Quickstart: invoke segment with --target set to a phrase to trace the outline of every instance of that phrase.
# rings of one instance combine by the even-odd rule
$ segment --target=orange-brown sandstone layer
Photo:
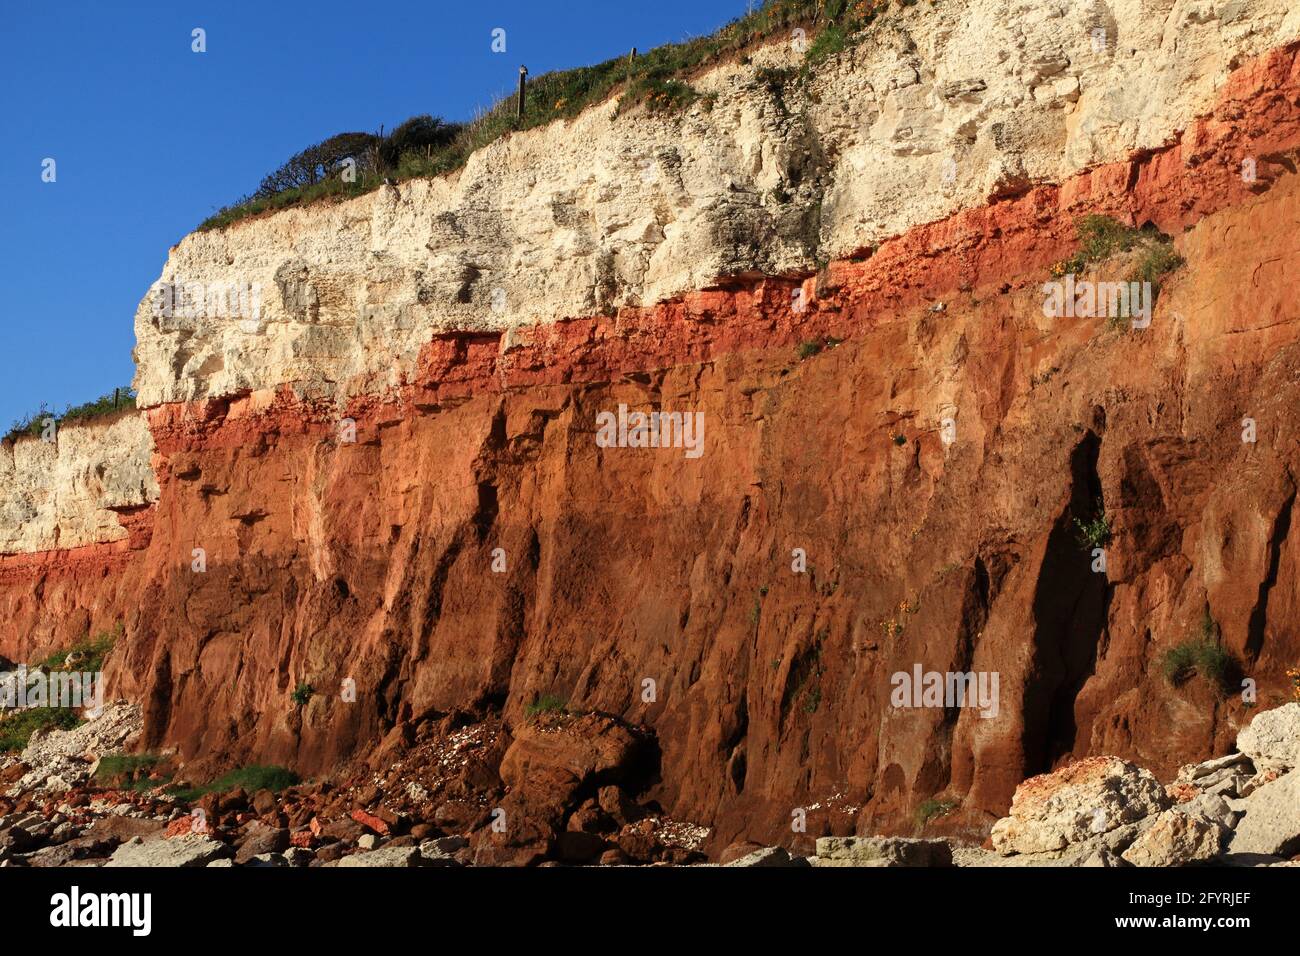
[[[161,497],[126,543],[0,561],[0,605],[9,621],[0,652],[22,659],[120,619],[126,635],[110,666],[118,690],[145,702],[150,746],[173,745],[213,766],[256,759],[318,772],[371,747],[395,725],[456,708],[503,708],[514,719],[540,693],[654,727],[661,751],[659,798],[674,814],[717,824],[717,840],[788,838],[791,809],[809,807],[809,830],[908,828],[918,803],[937,794],[961,801],[969,825],[1005,811],[1016,783],[1072,757],[1112,752],[1163,772],[1228,747],[1250,711],[1197,679],[1175,689],[1160,675],[1159,656],[1196,632],[1207,609],[1266,704],[1284,690],[1284,668],[1299,663],[1300,546],[1293,534],[1300,362],[1293,275],[1300,263],[1300,187],[1293,166],[1300,139],[1298,50],[1288,47],[1238,70],[1216,109],[1167,149],[1010,197],[907,234],[803,281],[802,310],[791,307],[797,280],[745,280],[654,307],[523,330],[507,349],[497,336],[449,336],[428,344],[420,377],[395,394],[356,401],[357,442],[339,443],[339,411],[281,393],[151,410]],[[1095,211],[1173,233],[1188,265],[1165,285],[1150,328],[1118,335],[1100,319],[1045,319],[1039,286],[1074,245],[1074,219]],[[704,413],[704,451],[597,448],[596,415],[619,407]],[[999,674],[999,712],[890,708],[891,674],[972,669]],[[1075,528],[1101,502],[1112,523],[1106,575],[1094,573]],[[795,344],[829,335],[845,341],[801,362]],[[317,692],[301,710],[289,697],[304,682]],[[792,549],[807,552],[807,573],[791,572]],[[1241,442],[1243,417],[1257,422],[1257,442]],[[345,677],[356,681],[356,703],[338,698]],[[1256,159],[1258,180],[1242,180],[1243,158]],[[191,571],[195,548],[206,552],[206,572]]]

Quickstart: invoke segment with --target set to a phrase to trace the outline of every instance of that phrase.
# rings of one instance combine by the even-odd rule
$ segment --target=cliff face
[[[100,429],[66,430],[54,452],[20,441],[13,461],[56,455],[47,486],[20,467],[3,477],[8,536],[0,563],[1,653],[19,659],[121,620],[126,634],[110,659],[110,682],[145,705],[147,740],[213,766],[256,758],[318,773],[435,713],[503,710],[508,723],[542,693],[654,728],[661,755],[656,797],[675,814],[716,825],[718,837],[778,838],[799,806],[833,830],[903,827],[921,801],[941,793],[963,803],[958,822],[978,826],[1005,811],[1017,782],[1075,756],[1116,753],[1162,772],[1229,746],[1249,710],[1200,681],[1171,688],[1157,662],[1209,615],[1267,705],[1299,658],[1300,547],[1290,529],[1296,490],[1300,313],[1287,280],[1300,261],[1298,16],[1284,4],[1124,3],[1059,13],[987,3],[914,8],[810,80],[775,92],[758,68],[793,56],[780,46],[697,81],[715,99],[671,120],[603,108],[485,149],[455,179],[415,183],[190,236],[171,252],[163,283],[262,287],[259,315],[156,316],[148,298],[136,316],[141,413]],[[1047,318],[1042,285],[1076,248],[1075,220],[1091,212],[1161,229],[1187,263],[1165,280],[1149,327],[1116,332],[1101,318]],[[891,676],[915,669],[998,674],[998,710],[891,707]],[[703,415],[703,455],[677,448],[602,448],[597,417],[621,407]],[[1104,510],[1111,524],[1104,574],[1077,539],[1076,521]],[[48,503],[61,474],[82,492],[75,522]],[[1108,260],[1091,277],[1118,281],[1132,263]],[[107,479],[82,462],[94,433]],[[288,701],[303,682],[318,691],[301,710]],[[356,702],[339,699],[345,677],[356,681]]]

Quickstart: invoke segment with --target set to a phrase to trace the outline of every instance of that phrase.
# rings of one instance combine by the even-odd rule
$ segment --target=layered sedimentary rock
[[[114,691],[144,704],[146,747],[176,746],[202,766],[261,760],[324,773],[398,727],[459,708],[518,717],[543,694],[652,728],[658,747],[654,794],[673,814],[715,825],[715,839],[780,839],[801,807],[813,833],[908,827],[920,802],[941,794],[962,805],[953,820],[980,827],[1006,811],[1018,783],[1075,757],[1112,753],[1162,773],[1229,747],[1248,711],[1201,680],[1171,687],[1157,663],[1210,616],[1265,703],[1281,692],[1300,645],[1290,626],[1300,600],[1300,552],[1290,526],[1296,491],[1300,313],[1288,279],[1298,264],[1300,89],[1295,15],[1282,4],[1101,4],[1055,16],[989,3],[913,8],[803,85],[775,92],[757,68],[792,56],[783,44],[697,80],[714,98],[671,120],[599,107],[575,121],[512,137],[478,154],[460,174],[192,235],[171,252],[163,283],[262,287],[258,315],[158,315],[147,298],[136,317],[141,413],[120,456],[153,464],[157,494],[143,484],[133,527],[80,522],[72,539],[8,529],[11,555],[0,558],[1,653],[20,659],[120,620],[126,634],[108,663]],[[1075,248],[1075,220],[1092,212],[1164,230],[1187,263],[1165,281],[1149,327],[1120,334],[1097,318],[1047,318],[1041,285]],[[704,449],[601,447],[597,416],[620,408],[702,415]],[[921,670],[998,674],[997,709],[892,707],[891,680]],[[1079,541],[1076,521],[1104,511],[1111,524],[1104,573]],[[1092,278],[1120,278],[1132,263],[1112,261]]]

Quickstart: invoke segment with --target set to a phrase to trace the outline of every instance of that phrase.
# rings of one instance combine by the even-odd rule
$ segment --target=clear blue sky
[[[512,88],[521,62],[535,75],[710,32],[747,11],[749,0],[497,0],[491,3],[391,0],[382,3],[147,0],[6,0],[0,32],[0,178],[0,286],[5,348],[0,349],[0,431],[45,400],[56,411],[94,398],[132,379],[133,315],[173,244],[216,209],[253,190],[263,175],[305,146],[340,131],[390,129],[408,116],[425,112],[460,120]],[[207,53],[191,53],[191,31],[198,26],[207,31]],[[507,53],[491,52],[491,31],[506,29]],[[41,182],[42,160],[57,161],[57,182]]]

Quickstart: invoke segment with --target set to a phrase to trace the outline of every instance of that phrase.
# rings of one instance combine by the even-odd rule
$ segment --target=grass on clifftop
[[[450,124],[428,117],[413,117],[389,135],[341,134],[300,153],[263,183],[290,181],[279,174],[305,155],[320,156],[320,179],[316,173],[317,158],[312,159],[306,183],[272,191],[260,190],[216,212],[197,227],[200,231],[220,228],[263,212],[311,203],[330,197],[351,198],[378,188],[387,179],[400,180],[443,175],[462,167],[473,153],[512,132],[543,126],[559,119],[572,119],[586,109],[620,92],[619,111],[643,104],[652,112],[677,112],[701,98],[689,81],[701,70],[720,63],[787,30],[805,29],[805,71],[854,42],[858,34],[891,7],[910,7],[918,0],[766,0],[759,9],[739,18],[711,35],[655,48],[630,59],[625,55],[591,66],[542,74],[526,81],[526,109],[521,119],[517,114],[515,93],[506,97],[466,124]],[[407,149],[395,136],[415,120],[428,120],[448,135]],[[342,139],[370,144],[356,153],[355,181],[345,182],[340,173],[343,154],[324,147]]]
[[[12,443],[22,436],[41,437],[47,422],[52,419],[57,427],[69,422],[85,421],[135,408],[135,391],[128,386],[107,393],[92,401],[76,406],[67,406],[62,414],[54,414],[43,403],[38,410],[13,423],[2,440]]]

